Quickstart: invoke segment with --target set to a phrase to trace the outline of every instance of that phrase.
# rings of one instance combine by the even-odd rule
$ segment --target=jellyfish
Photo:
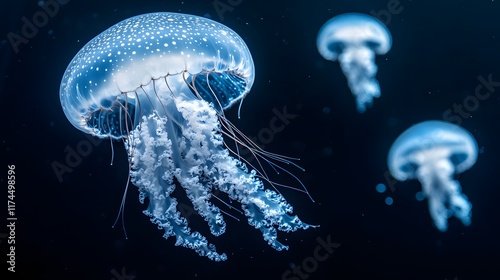
[[[392,38],[390,33],[386,26],[376,18],[367,15],[355,13],[347,13],[335,17],[326,22],[321,28],[317,37],[317,47],[319,52],[325,59],[334,61],[339,60],[342,71],[346,75],[349,87],[356,99],[357,109],[359,113],[365,112],[367,107],[372,105],[373,99],[380,97],[380,87],[378,82],[375,78],[378,69],[375,63],[375,53],[381,55],[386,53],[390,50],[392,43]]]
[[[239,157],[235,148],[231,149],[223,135],[251,150],[254,155],[277,169],[290,158],[263,151],[246,137],[224,116],[224,110],[243,100],[254,82],[254,66],[250,52],[240,36],[224,25],[202,17],[177,13],[152,13],[133,17],[117,23],[91,40],[79,51],[67,67],[60,85],[60,101],[66,117],[77,129],[100,138],[123,141],[128,156],[130,182],[138,187],[140,203],[150,202],[144,212],[158,228],[164,230],[164,238],[176,237],[175,245],[190,248],[214,261],[227,260],[226,253],[218,253],[214,245],[208,242],[205,236],[196,231],[191,231],[187,220],[179,211],[180,205],[172,194],[176,186],[184,190],[194,209],[208,224],[211,233],[216,236],[223,234],[226,228],[222,210],[213,203],[214,192],[226,194],[229,200],[239,202],[250,225],[260,230],[265,241],[278,251],[289,248],[277,240],[277,230],[288,232],[311,227],[292,214],[293,208],[278,191],[264,188],[264,182],[277,186],[264,175],[261,168],[256,168]]]
[[[428,199],[428,205],[431,217],[436,227],[441,231],[446,231],[448,226],[447,219],[455,215],[466,227],[471,224],[471,210],[472,206],[465,195],[461,193],[461,187],[459,182],[453,179],[453,175],[464,172],[476,163],[478,149],[476,141],[470,133],[457,125],[442,121],[425,121],[411,127],[401,134],[392,145],[388,155],[388,161],[389,171],[395,179],[402,181],[417,178],[421,183],[424,196]]]

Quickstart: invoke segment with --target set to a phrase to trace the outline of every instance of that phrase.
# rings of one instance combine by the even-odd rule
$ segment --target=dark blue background
[[[448,232],[441,233],[433,226],[426,201],[418,202],[414,196],[421,188],[418,181],[398,182],[395,192],[377,193],[374,187],[379,183],[387,183],[385,177],[387,152],[398,135],[414,123],[432,119],[443,120],[443,113],[473,94],[479,84],[478,75],[500,81],[500,5],[495,1],[421,1],[399,0],[402,10],[386,21],[393,37],[393,47],[387,55],[377,57],[382,95],[366,113],[359,114],[338,63],[324,60],[316,50],[315,39],[321,25],[335,15],[348,12],[370,13],[386,9],[389,1],[244,1],[219,17],[211,1],[89,1],[71,0],[25,45],[21,45],[16,55],[6,37],[9,32],[20,33],[23,16],[31,18],[40,8],[36,1],[4,1],[1,8],[0,73],[2,136],[1,140],[2,184],[6,199],[7,164],[15,164],[17,173],[16,206],[18,221],[16,229],[17,274],[8,274],[7,279],[91,279],[115,279],[113,271],[135,275],[135,279],[281,279],[286,270],[314,254],[318,237],[342,244],[306,278],[309,279],[500,279],[500,204],[499,175],[500,137],[499,88],[460,124],[475,136],[482,152],[473,168],[457,177],[473,206],[472,226],[466,227],[451,218]],[[60,106],[59,83],[68,64],[81,47],[93,37],[119,21],[138,14],[158,11],[178,12],[210,17],[236,31],[246,42],[252,52],[256,69],[256,81],[242,108],[242,119],[237,119],[237,107],[227,111],[228,118],[247,135],[256,136],[261,129],[268,127],[274,108],[298,115],[265,147],[269,151],[302,158],[300,163],[307,171],[290,168],[306,185],[317,202],[312,203],[305,194],[285,189],[280,189],[302,220],[322,227],[288,234],[280,232],[278,237],[291,247],[289,251],[277,252],[266,244],[259,231],[249,226],[242,215],[240,223],[227,217],[227,232],[219,237],[210,236],[205,222],[197,215],[190,219],[191,228],[207,234],[209,241],[228,254],[227,262],[215,263],[188,249],[174,246],[174,239],[164,240],[160,231],[140,212],[146,207],[138,202],[136,187],[130,186],[127,198],[125,224],[129,239],[125,240],[122,227],[112,228],[127,180],[128,165],[123,143],[114,143],[115,159],[111,166],[111,145],[108,140],[92,147],[92,152],[60,182],[50,166],[56,161],[64,164],[67,146],[74,148],[87,138],[67,121]],[[2,271],[6,270],[7,241],[1,239]],[[284,174],[272,178],[284,184],[299,185]],[[387,195],[395,199],[392,207],[383,203]]]

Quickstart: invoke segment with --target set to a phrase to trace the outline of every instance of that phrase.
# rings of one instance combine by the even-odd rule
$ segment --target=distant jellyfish
[[[386,26],[376,18],[367,15],[355,13],[349,13],[337,16],[326,22],[321,28],[317,38],[317,47],[319,52],[325,59],[334,61],[338,59],[343,72],[347,78],[349,87],[356,99],[358,112],[362,113],[366,111],[367,106],[371,106],[374,98],[380,97],[380,87],[378,82],[375,78],[377,71],[377,67],[375,63],[375,53],[381,55],[386,53],[390,50],[392,43],[392,38],[390,33]]]
[[[63,77],[60,88],[60,100],[66,117],[77,129],[98,137],[124,141],[129,160],[130,181],[139,188],[140,203],[149,202],[148,208],[144,212],[157,227],[165,231],[164,238],[175,236],[177,245],[193,249],[201,255],[216,261],[227,260],[226,254],[217,253],[215,246],[208,243],[206,238],[198,232],[191,232],[187,219],[180,214],[180,206],[172,194],[176,186],[183,188],[194,209],[208,224],[212,235],[219,236],[225,232],[226,227],[221,210],[210,201],[218,198],[215,194],[226,194],[230,200],[239,202],[250,224],[261,231],[264,239],[275,249],[280,250],[289,248],[277,240],[277,230],[288,232],[311,227],[292,214],[292,208],[278,192],[264,189],[263,180],[274,186],[263,171],[256,171],[250,163],[241,158],[232,157],[222,135],[247,148],[263,162],[271,164],[277,171],[280,167],[279,162],[292,163],[285,157],[265,152],[247,138],[224,117],[224,110],[244,98],[254,82],[254,65],[250,52],[240,36],[222,24],[202,17],[176,13],[153,13],[133,17],[118,23],[88,42],[71,61]],[[230,150],[238,156],[237,150]]]
[[[470,133],[456,125],[441,121],[425,121],[411,127],[400,135],[393,144],[388,155],[388,164],[390,172],[395,179],[402,181],[416,178],[422,183],[423,194],[428,200],[430,213],[436,227],[442,231],[446,231],[448,226],[447,219],[453,216],[461,220],[463,224],[467,226],[471,223],[471,210],[472,206],[465,195],[461,193],[461,187],[458,181],[453,179],[454,174],[461,173],[473,166],[477,158],[478,149],[476,141]]]

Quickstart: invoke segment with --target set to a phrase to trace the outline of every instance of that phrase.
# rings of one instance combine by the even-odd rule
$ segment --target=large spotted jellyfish
[[[390,50],[392,43],[392,38],[390,32],[384,24],[375,18],[367,15],[355,13],[347,13],[335,17],[326,22],[321,28],[317,37],[317,47],[319,52],[325,59],[334,61],[339,60],[342,71],[346,75],[349,87],[356,99],[357,107],[358,112],[362,113],[366,111],[367,106],[371,106],[374,98],[380,97],[380,87],[378,82],[375,78],[378,68],[375,62],[375,54],[385,54]]]
[[[467,226],[471,223],[471,210],[472,206],[465,195],[461,193],[461,187],[459,182],[453,179],[454,174],[461,173],[473,166],[477,159],[477,144],[473,136],[466,130],[456,125],[441,121],[425,121],[410,127],[397,138],[390,149],[388,157],[388,164],[391,174],[400,181],[416,178],[421,182],[424,195],[428,198],[429,210],[435,225],[440,231],[446,231],[448,227],[447,219],[454,216],[461,220],[463,224]]]
[[[243,98],[250,91],[254,78],[254,67],[252,57],[242,38],[226,26],[202,17],[176,13],[153,13],[132,17],[116,24],[88,42],[71,61],[63,77],[60,87],[60,100],[66,117],[77,129],[98,137],[124,141],[129,160],[130,181],[139,188],[141,204],[149,200],[149,205],[144,212],[164,233],[165,238],[175,236],[177,245],[193,249],[201,255],[216,261],[227,260],[226,253],[219,254],[200,232],[192,232],[185,217],[179,211],[180,204],[171,195],[176,186],[182,186],[194,209],[206,220],[213,235],[218,236],[224,233],[226,226],[221,213],[226,213],[210,201],[214,194],[225,193],[230,200],[239,202],[250,224],[261,231],[265,240],[276,250],[289,249],[277,240],[277,229],[286,232],[312,227],[291,214],[292,208],[278,191],[264,189],[263,181],[275,185],[261,168],[256,168],[238,156],[238,146],[247,147],[258,158],[264,159],[275,168],[290,158],[263,151],[246,137],[224,117],[224,110]],[[237,145],[228,146],[222,135],[237,142]]]

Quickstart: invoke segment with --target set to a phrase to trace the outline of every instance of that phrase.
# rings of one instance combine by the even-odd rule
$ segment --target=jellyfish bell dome
[[[226,26],[206,18],[178,13],[152,13],[137,16],[121,21],[95,37],[82,48],[73,59],[66,70],[60,85],[60,101],[66,116],[74,126],[84,132],[104,137],[122,138],[125,130],[133,127],[134,111],[146,110],[146,106],[155,107],[150,100],[156,97],[160,103],[165,101],[165,93],[180,98],[199,98],[211,103],[220,112],[244,98],[251,88],[254,78],[254,64],[248,48],[240,36]],[[144,102],[140,103],[141,95],[146,86],[151,92]]]
[[[326,22],[320,29],[317,39],[317,46],[320,53],[325,59],[332,60],[336,60],[344,48],[349,47],[367,47],[379,54],[385,54],[390,50],[392,43],[392,38],[390,33],[386,26],[380,21],[372,16],[356,13],[347,13],[335,17]]]
[[[390,172],[395,178],[401,181],[417,177],[417,169],[427,161],[439,161],[439,159],[448,159],[453,166],[455,173],[460,173],[468,169],[473,166],[477,159],[478,148],[475,140],[469,132],[457,125],[441,121],[425,121],[409,128],[398,137],[391,147],[388,157],[388,164]]]

